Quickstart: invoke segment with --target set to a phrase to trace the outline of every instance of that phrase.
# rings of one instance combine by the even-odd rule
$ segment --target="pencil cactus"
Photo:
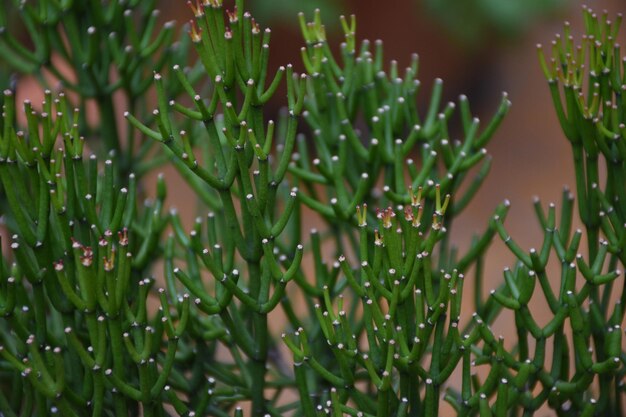
[[[524,251],[503,227],[509,204],[502,203],[466,251],[460,251],[449,237],[455,219],[475,195],[491,165],[485,148],[511,105],[505,93],[491,120],[481,126],[463,95],[456,103],[442,104],[442,81],[436,79],[426,114],[418,112],[417,55],[401,76],[395,60],[385,71],[382,42],[356,41],[356,19],[341,19],[345,40],[335,57],[318,13],[311,22],[299,17],[304,40],[301,56],[306,74],[296,74],[291,64],[269,71],[270,30],[262,29],[239,1],[228,11],[220,0],[189,2],[193,19],[179,48],[170,49],[173,25],[154,35],[154,3],[111,1],[89,11],[77,2],[41,1],[21,4],[21,17],[37,41],[34,52],[20,45],[6,29],[0,38],[0,54],[11,59],[18,70],[37,73],[42,66],[57,72],[52,53],[60,53],[77,76],[63,84],[78,95],[46,91],[41,107],[26,100],[21,118],[11,89],[4,93],[0,137],[0,181],[9,248],[4,248],[0,268],[0,415],[142,416],[267,415],[437,416],[444,400],[460,415],[530,415],[547,406],[560,415],[622,415],[626,356],[623,349],[624,259],[623,162],[622,61],[614,41],[618,25],[585,9],[587,32],[582,49],[574,47],[568,31],[553,44],[554,59],[541,58],[560,121],[574,151],[580,217],[586,229],[588,249],[582,253],[583,231],[574,229],[574,196],[566,189],[560,208],[534,203],[544,239],[538,249]],[[169,159],[197,196],[199,210],[209,211],[186,230],[186,220],[166,207],[166,183],[160,176],[152,194],[142,186],[144,174]],[[497,234],[517,259],[487,299],[482,297],[484,255]],[[122,127],[108,124],[112,91],[122,88],[129,102]],[[505,309],[513,312],[516,333],[511,344],[490,330]],[[285,110],[271,120],[266,104],[281,91],[286,91]],[[528,306],[537,296],[545,299],[551,315],[544,321]],[[85,102],[98,102],[99,124],[86,124]],[[449,126],[458,110],[460,139],[451,138]],[[144,108],[146,91],[155,88],[154,110]],[[473,315],[463,313],[461,304],[473,292]],[[302,230],[306,216],[319,218],[309,234]],[[187,48],[196,50],[197,63],[187,68]],[[88,11],[88,26],[77,25],[75,16]],[[67,30],[72,53],[58,37]],[[106,40],[97,36],[112,27],[117,32]],[[560,267],[560,278],[552,277],[551,262]],[[142,16],[138,26],[131,19],[134,10]],[[132,56],[124,43],[144,52]],[[109,79],[109,68],[116,68],[119,79]],[[479,377],[472,369],[479,365],[487,371]],[[606,185],[599,183],[605,165]],[[140,204],[146,193],[155,197]]]

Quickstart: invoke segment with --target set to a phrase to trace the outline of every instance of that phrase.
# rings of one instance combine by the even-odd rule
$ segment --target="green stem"
[[[263,417],[267,412],[267,406],[264,394],[266,384],[266,380],[268,345],[268,339],[267,314],[255,312],[252,312],[252,329],[256,345],[254,346],[253,355],[249,358],[249,362],[252,384],[250,388],[252,400],[252,416],[257,417]],[[248,268],[250,283],[250,293],[253,298],[258,300],[263,296],[260,292],[261,288],[261,271],[259,262],[248,262]],[[269,275],[265,275],[264,279],[270,279]]]
[[[114,151],[118,156],[121,149],[116,119],[116,114],[113,103],[112,95],[106,94],[96,98],[100,106],[100,119],[101,137],[102,141],[106,146],[105,152]],[[129,164],[129,166],[120,167],[123,173],[128,171],[130,164],[130,161],[123,161]]]
[[[33,283],[34,303],[35,312],[36,332],[36,338],[40,345],[44,345],[47,341],[46,310],[47,306],[47,302],[43,286],[41,282]]]

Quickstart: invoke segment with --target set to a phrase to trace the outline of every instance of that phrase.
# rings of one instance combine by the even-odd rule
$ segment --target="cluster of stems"
[[[154,142],[141,137],[128,125],[119,125],[120,107],[141,115],[149,105],[153,71],[167,70],[175,63],[188,62],[191,42],[186,36],[176,41],[176,25],[172,20],[162,24],[156,0],[142,1],[133,0],[127,1],[87,2],[75,0],[41,0],[34,2],[10,0],[0,9],[0,59],[18,76],[10,89],[21,88],[20,76],[32,75],[41,87],[56,92],[67,92],[71,107],[80,109],[78,124],[80,135],[89,139],[89,149],[103,159],[112,151],[118,156],[117,170],[119,178],[124,179],[132,172],[138,177],[166,162],[168,158],[160,152],[155,155]],[[168,83],[165,87],[170,95],[177,96],[183,91],[177,83]],[[202,74],[200,66],[189,69],[195,78]]]
[[[188,296],[170,302],[163,296],[158,314],[148,314],[149,297],[156,280],[146,276],[158,252],[158,242],[168,219],[163,212],[165,186],[160,178],[156,200],[138,208],[136,178],[132,175],[127,179],[128,187],[121,187],[116,177],[116,159],[109,159],[100,165],[95,157],[83,158],[84,141],[78,131],[79,109],[72,109],[64,95],[57,98],[48,93],[39,113],[28,100],[23,107],[28,116],[27,131],[17,130],[14,121],[16,107],[13,93],[5,90],[0,152],[0,177],[10,214],[6,226],[12,234],[9,240],[13,262],[2,256],[0,300],[0,354],[2,365],[0,411],[4,416],[61,414],[67,416],[136,414],[141,406],[145,416],[162,414],[166,387],[177,351],[177,340],[186,327],[190,303]]]
[[[624,142],[626,116],[623,95],[626,78],[624,62],[617,39],[622,18],[619,14],[613,22],[606,11],[600,15],[584,5],[583,14],[585,31],[580,44],[576,42],[567,21],[562,35],[557,35],[551,46],[551,54],[546,58],[540,44],[538,48],[541,65],[549,86],[557,116],[565,135],[571,146],[576,178],[576,190],[579,218],[586,232],[587,248],[582,254],[577,253],[581,231],[571,236],[571,201],[564,197],[564,205],[560,228],[555,230],[554,247],[563,266],[571,278],[562,277],[562,285],[569,289],[576,300],[574,304],[561,294],[558,299],[560,304],[568,306],[580,306],[578,316],[569,315],[572,326],[573,346],[570,353],[564,354],[564,359],[574,359],[576,373],[571,377],[562,369],[562,374],[577,384],[568,388],[586,392],[597,399],[597,413],[603,415],[621,415],[623,411],[624,381],[626,356],[621,348],[624,316],[623,306],[626,301],[626,287],[618,282],[623,281],[625,236],[623,226],[626,222],[624,179]],[[548,300],[552,312],[558,316],[557,299]],[[577,291],[574,287],[574,280],[582,276],[584,280]],[[538,212],[541,225],[546,224],[545,216]],[[546,297],[551,297],[546,289]],[[595,379],[593,373],[600,374]]]
[[[556,206],[534,205],[545,238],[539,250],[523,251],[503,227],[509,203],[499,205],[483,231],[462,251],[449,240],[454,220],[474,197],[491,166],[485,148],[511,105],[505,94],[491,121],[481,126],[464,95],[455,103],[442,103],[442,80],[435,81],[425,115],[418,110],[417,54],[402,75],[395,60],[385,70],[382,42],[356,41],[356,19],[341,19],[345,40],[334,54],[318,12],[311,23],[299,16],[305,45],[300,52],[306,74],[296,74],[292,66],[269,67],[270,29],[263,30],[239,0],[228,11],[221,0],[188,1],[193,17],[183,40],[173,44],[174,26],[168,23],[157,34],[154,2],[125,1],[89,2],[44,0],[16,3],[35,48],[26,47],[5,29],[0,34],[0,52],[19,72],[36,74],[46,89],[45,70],[73,94],[45,92],[44,103],[15,105],[15,91],[5,90],[0,125],[0,201],[10,246],[0,258],[0,415],[183,416],[438,416],[445,400],[460,416],[529,416],[546,406],[563,416],[622,415],[626,354],[622,348],[625,286],[613,295],[614,284],[623,280],[626,212],[623,88],[626,78],[618,46],[613,45],[619,24],[585,10],[586,36],[577,49],[568,31],[554,43],[552,60],[541,59],[561,123],[574,151],[579,213],[587,232],[587,253],[579,254],[583,231],[574,230],[574,197],[565,190],[558,218]],[[196,195],[199,210],[209,211],[188,229],[178,212],[165,210],[166,182],[159,176],[155,197],[142,205],[144,173],[169,160]],[[485,252],[498,234],[517,259],[513,267],[504,270],[504,282],[485,299],[482,294]],[[509,343],[491,331],[504,309],[513,311],[516,332]],[[112,93],[123,91],[127,106],[123,126],[117,126]],[[286,92],[285,108],[274,121],[268,117],[267,102]],[[464,282],[470,278],[474,315],[463,316]],[[529,306],[541,295],[552,315],[541,321]],[[88,101],[96,102],[98,121],[89,125],[85,112]],[[189,68],[187,50],[194,48],[199,59]],[[316,217],[316,229],[304,232],[309,217]],[[560,267],[560,279],[552,277],[550,263]],[[598,182],[604,165],[607,173],[605,186]],[[451,123],[458,108],[458,129]]]

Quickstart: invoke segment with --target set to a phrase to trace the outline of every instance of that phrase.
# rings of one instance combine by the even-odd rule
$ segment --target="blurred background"
[[[542,235],[535,219],[532,202],[537,195],[546,206],[549,202],[559,203],[564,185],[574,187],[571,151],[560,129],[551,101],[546,82],[538,64],[536,43],[549,44],[562,29],[564,20],[571,21],[574,36],[579,39],[582,32],[581,2],[573,0],[378,0],[248,0],[246,4],[262,27],[272,27],[271,63],[276,67],[290,62],[301,69],[299,51],[303,44],[297,21],[297,14],[301,11],[311,18],[315,9],[320,8],[332,46],[342,41],[338,16],[355,14],[357,18],[357,39],[383,40],[386,60],[396,59],[403,69],[413,52],[419,53],[420,60],[419,78],[422,84],[420,97],[423,107],[429,97],[433,80],[438,77],[444,79],[444,97],[455,102],[460,94],[468,95],[474,114],[486,120],[495,112],[502,92],[506,91],[513,105],[504,122],[487,148],[493,158],[492,170],[481,190],[456,224],[453,232],[460,245],[467,245],[473,233],[482,230],[496,205],[507,198],[513,204],[506,223],[508,231],[526,249],[541,244]],[[497,284],[502,278],[501,270],[514,259],[497,239],[488,257],[487,280]],[[178,1],[165,0],[162,6],[164,16],[182,23],[190,18],[190,11]],[[612,17],[624,9],[623,0],[592,0],[585,3],[599,13],[606,8]]]

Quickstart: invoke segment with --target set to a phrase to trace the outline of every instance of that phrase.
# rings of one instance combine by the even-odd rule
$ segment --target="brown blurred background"
[[[453,232],[461,245],[467,245],[472,233],[483,230],[490,215],[497,204],[507,198],[513,203],[506,224],[511,235],[526,249],[540,244],[542,235],[535,219],[531,201],[536,195],[545,203],[559,202],[564,184],[574,186],[570,149],[561,131],[553,109],[546,82],[538,64],[536,43],[549,44],[567,19],[572,23],[574,36],[582,35],[581,1],[563,0],[397,0],[383,2],[376,0],[249,0],[245,3],[263,27],[272,27],[272,43],[271,64],[276,67],[290,62],[300,68],[300,49],[303,43],[297,23],[297,12],[303,11],[311,18],[314,9],[319,7],[332,43],[337,45],[342,41],[338,15],[357,15],[357,39],[383,40],[386,60],[396,59],[402,67],[409,62],[410,53],[417,52],[420,57],[421,100],[427,102],[433,80],[438,77],[444,79],[444,95],[447,100],[456,100],[460,94],[467,94],[475,115],[487,122],[498,106],[501,93],[506,90],[513,105],[507,117],[487,148],[494,161],[490,175],[474,200],[456,224]],[[488,280],[497,283],[501,281],[501,270],[513,260],[503,246],[497,241],[489,255]],[[181,22],[187,21],[191,15],[183,1],[163,0],[163,17]],[[624,9],[623,0],[592,0],[586,4],[598,12],[607,9],[612,16]],[[174,196],[171,201],[182,201],[185,187],[175,187],[171,193],[181,192],[180,199]]]

